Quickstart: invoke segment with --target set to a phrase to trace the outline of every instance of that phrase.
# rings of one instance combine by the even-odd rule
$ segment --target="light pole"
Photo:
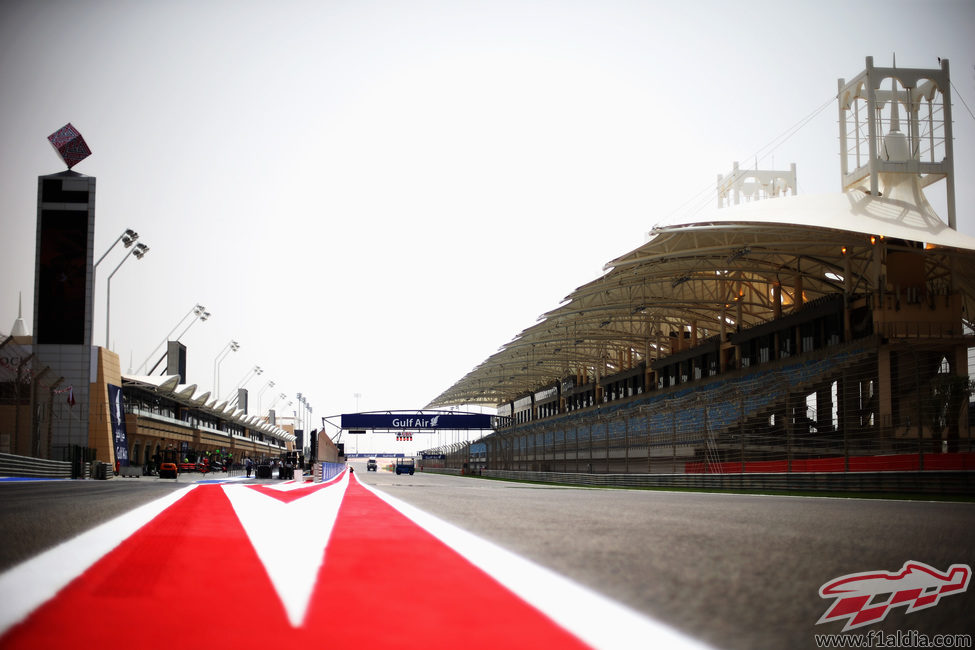
[[[250,379],[263,373],[263,369],[255,365],[238,383],[233,391],[224,399],[229,401],[232,395],[237,394],[237,391],[245,385]],[[236,396],[235,398],[235,404],[236,402]]]
[[[279,393],[279,394],[272,402],[269,406],[269,410],[274,408],[274,407],[281,399],[285,399],[287,394],[283,393]]]
[[[260,416],[261,412],[260,404],[263,393],[269,388],[273,388],[275,386],[275,382],[273,380],[269,380],[262,389],[258,392],[257,407],[257,415]]]
[[[135,243],[139,236],[138,233],[130,229],[126,229],[110,246],[95,263],[92,270],[93,301],[96,284],[97,267],[121,240],[124,244],[124,248],[129,248]]]
[[[306,432],[304,424],[305,418],[304,409],[300,407],[298,413],[295,414],[296,422],[303,432]],[[300,391],[297,395],[297,399],[301,406],[302,407],[306,406],[306,399]],[[307,440],[307,436],[305,433],[302,445],[302,454]]]
[[[206,321],[212,314],[201,305],[194,306],[193,313],[195,316],[181,333],[173,340],[178,342],[181,338],[196,321]],[[168,349],[147,373],[151,375],[159,365],[168,355]]]
[[[311,434],[312,436],[311,428],[313,420],[312,413],[313,415],[313,407],[309,404],[307,408],[308,409],[307,422],[307,429],[309,433],[307,437],[309,452],[310,455],[313,446],[311,440]]]
[[[169,339],[172,335],[187,318],[194,315],[198,317],[202,314],[206,312],[206,308],[200,304],[196,304],[187,314],[183,316],[180,320],[148,356],[140,365],[137,370],[141,370],[146,367],[148,363],[156,353]],[[148,373],[151,374],[152,370]]]
[[[192,320],[186,327],[174,340],[179,341],[182,336],[188,331],[193,324],[198,321],[202,322],[207,320],[211,316],[211,312],[207,311],[204,308],[200,313],[196,313],[197,317]]]
[[[214,377],[213,382],[214,390],[213,392],[215,396],[219,396],[219,364],[232,352],[236,352],[240,346],[238,342],[232,339],[221,351],[215,359],[214,364]]]
[[[105,348],[109,350],[110,320],[110,287],[111,279],[124,263],[131,255],[135,255],[140,260],[149,250],[148,246],[142,243],[139,243],[132,247],[129,251],[123,258],[109,276],[107,280],[106,307],[106,337]]]
[[[126,229],[103,254],[95,264],[93,268],[97,270],[98,266],[117,244],[121,241],[124,243],[124,247],[127,248],[131,247],[139,237],[138,233],[130,229]],[[94,286],[94,271],[92,285]]]

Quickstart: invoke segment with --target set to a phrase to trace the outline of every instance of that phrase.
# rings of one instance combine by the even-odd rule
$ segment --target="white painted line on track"
[[[573,634],[592,646],[601,649],[630,649],[634,647],[699,648],[711,647],[665,624],[614,601],[555,572],[537,564],[360,481],[361,485],[447,545],[463,557],[490,575],[517,595]]]
[[[293,627],[300,627],[304,619],[326,551],[328,542],[348,484],[348,473],[343,478],[330,484],[313,484],[320,486],[317,491],[289,503],[284,503],[247,485],[223,485],[222,489],[230,502],[256,553],[263,564]],[[301,487],[314,485],[309,483],[292,486]],[[288,490],[278,488],[282,493]]]
[[[193,484],[136,508],[58,545],[0,574],[0,635],[4,634],[10,627],[25,618],[36,608],[53,597],[63,588],[164,510],[182,498],[197,486]]]

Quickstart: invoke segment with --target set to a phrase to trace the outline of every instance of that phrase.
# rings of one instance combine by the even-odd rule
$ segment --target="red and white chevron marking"
[[[320,647],[413,648],[602,648],[643,646],[698,647],[695,641],[499,547],[367,486],[345,473],[328,484],[195,485],[125,514],[0,575],[0,648],[88,647],[97,643],[144,648],[296,647],[307,642]]]

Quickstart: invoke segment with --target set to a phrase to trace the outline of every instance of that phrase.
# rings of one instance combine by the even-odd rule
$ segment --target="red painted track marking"
[[[293,629],[261,563],[220,486],[201,485],[136,532],[0,639],[0,648],[90,647],[95,644],[156,648],[283,647],[311,642],[336,647],[403,648],[579,648],[584,644],[353,480],[342,503],[303,627]]]
[[[255,630],[273,630],[287,627],[286,616],[265,572],[220,485],[205,485],[198,487],[123,542],[0,640],[1,648],[94,647],[95,643],[109,647],[170,648],[212,648],[253,642]]]
[[[276,499],[284,503],[290,503],[324,487],[331,484],[316,484],[288,490],[281,490],[272,488],[272,487],[260,484],[245,486],[265,495]]]
[[[343,622],[329,631],[328,641],[338,647],[380,647],[397,648],[420,647],[512,649],[582,648],[587,646],[462,557],[353,480],[349,485],[326,552],[326,559],[319,576],[320,588],[312,598],[305,624],[312,629],[324,629],[337,619]]]

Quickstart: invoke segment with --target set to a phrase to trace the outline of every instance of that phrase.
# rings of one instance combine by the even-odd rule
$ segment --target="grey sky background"
[[[143,261],[129,260],[112,281],[111,347],[121,355],[123,370],[140,364],[195,303],[206,305],[213,317],[187,331],[190,382],[211,389],[214,359],[231,338],[242,345],[220,365],[223,393],[259,364],[266,372],[246,385],[266,406],[278,392],[308,395],[315,417],[356,410],[378,410],[422,407],[580,285],[595,278],[607,261],[640,245],[655,221],[714,205],[714,180],[737,160],[745,167],[782,168],[797,163],[800,194],[839,192],[835,81],[858,74],[871,54],[879,66],[937,67],[937,56],[951,61],[959,231],[975,236],[975,121],[961,100],[975,107],[975,1],[947,1],[672,3],[612,1],[236,2],[206,1],[5,2],[0,9],[0,240],[0,332],[9,332],[23,291],[25,317],[31,329],[37,176],[64,169],[45,136],[71,121],[95,152],[74,170],[97,177],[96,258],[128,227],[152,248]],[[95,307],[95,342],[105,343],[105,278],[121,257],[118,249],[100,266]],[[763,148],[826,104],[813,120],[772,151]],[[943,206],[943,183],[927,191],[935,207]],[[430,436],[416,436],[412,449],[430,445]]]

